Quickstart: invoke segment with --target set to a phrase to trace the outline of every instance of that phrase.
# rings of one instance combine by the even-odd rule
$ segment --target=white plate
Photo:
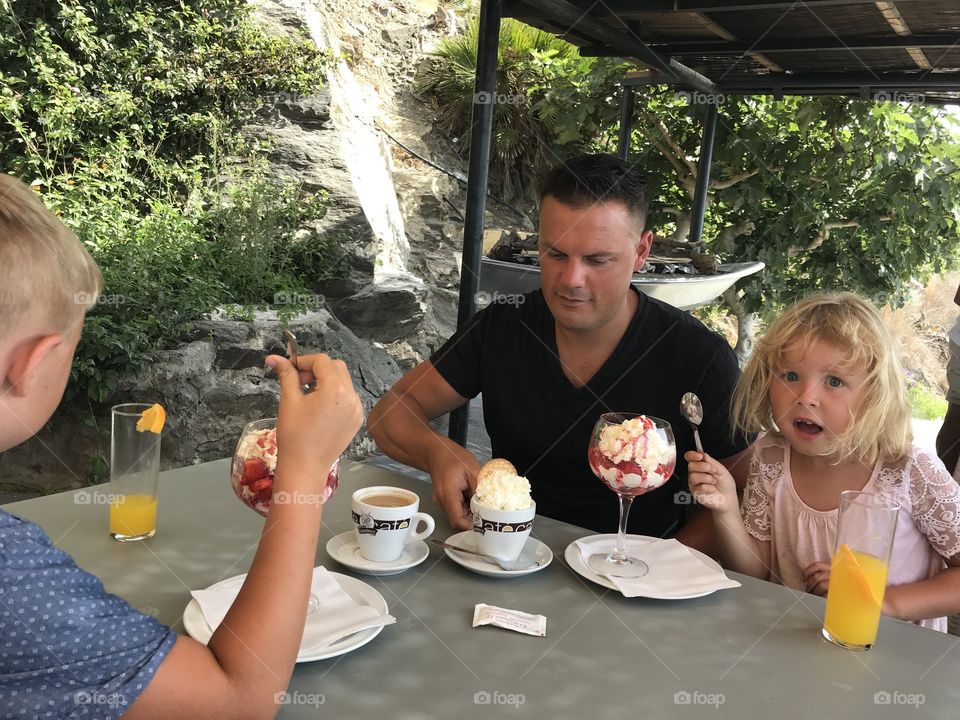
[[[477,556],[472,555],[445,548],[444,551],[448,557],[458,564],[467,569],[482,575],[499,578],[523,576],[542,570],[548,566],[553,558],[553,554],[549,547],[535,538],[529,537],[518,559],[534,561],[539,561],[540,565],[526,569],[509,571],[504,569]],[[473,550],[477,549],[475,532],[471,530],[457,533],[447,538],[446,542]]]
[[[326,549],[331,558],[343,565],[359,573],[375,576],[387,576],[401,573],[423,562],[429,556],[429,549],[425,541],[419,540],[406,546],[398,560],[390,562],[372,562],[361,555],[354,531],[350,530],[335,536],[328,541]]]
[[[314,661],[339,656],[356,649],[368,643],[381,632],[384,626],[379,626],[362,630],[322,647],[301,647],[297,659],[298,663]],[[388,614],[388,606],[382,595],[361,580],[340,573],[329,572],[343,590],[358,604],[369,606],[380,613]],[[195,599],[191,599],[183,614],[184,629],[192,638],[206,645],[214,633],[206,621],[199,605]],[[212,585],[209,589],[215,589],[236,584],[238,588],[247,574],[242,574]],[[305,622],[310,623],[310,615]]]
[[[574,571],[583,577],[593,582],[616,591],[620,592],[614,583],[607,577],[596,574],[583,561],[580,550],[575,541],[567,546],[564,553],[565,560]],[[711,590],[687,594],[658,595],[646,592],[643,597],[666,600],[685,599],[691,599],[706,596],[718,590]],[[659,538],[631,534],[626,536],[626,543],[628,551],[633,547],[641,547],[651,542],[657,542]],[[705,554],[692,548],[688,548],[692,554],[702,561],[711,569],[723,573],[722,568],[717,562]],[[577,540],[595,539],[599,538],[616,540],[617,535],[613,533],[587,536]]]

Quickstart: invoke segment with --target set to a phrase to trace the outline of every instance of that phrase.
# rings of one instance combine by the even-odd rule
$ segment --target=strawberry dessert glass
[[[332,495],[339,483],[339,458],[334,462],[329,471],[322,491],[315,495],[287,493],[282,491],[274,494],[273,489],[274,476],[277,463],[276,418],[268,418],[249,423],[244,427],[236,448],[231,467],[231,485],[238,498],[246,505],[261,515],[266,516],[272,503],[295,502],[306,502],[325,503]],[[311,593],[308,608],[308,615],[316,610],[319,605],[319,599]]]
[[[248,423],[244,428],[235,451],[231,468],[231,484],[236,495],[245,504],[260,514],[266,516],[272,502],[297,501],[325,503],[339,484],[339,459],[331,466],[322,492],[315,496],[308,494],[299,499],[288,493],[273,498],[273,483],[277,461],[276,418],[269,418]]]
[[[672,476],[676,463],[676,449],[674,436],[669,423],[656,417],[627,413],[607,413],[600,416],[592,432],[588,452],[588,461],[592,471],[612,490],[617,493],[620,501],[620,520],[616,546],[612,554],[598,553],[589,557],[588,564],[592,571],[604,576],[627,577],[641,577],[650,569],[646,563],[627,554],[625,540],[627,522],[633,498],[659,488]]]

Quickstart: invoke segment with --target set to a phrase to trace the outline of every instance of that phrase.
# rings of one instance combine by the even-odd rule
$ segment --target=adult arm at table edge
[[[474,455],[453,441],[435,432],[428,422],[468,403],[468,398],[460,395],[443,377],[429,361],[425,361],[407,373],[379,400],[370,413],[367,425],[368,432],[383,452],[395,460],[429,473],[431,477],[434,499],[445,511],[452,526],[464,530],[469,529],[472,525],[468,502],[475,486],[479,463]]]
[[[186,717],[198,720],[218,718],[274,718],[280,707],[280,695],[288,686],[302,638],[319,534],[327,472],[362,424],[363,412],[345,364],[321,354],[300,357],[299,374],[287,360],[273,355],[266,360],[280,375],[281,397],[277,429],[278,460],[273,487],[301,500],[271,505],[250,570],[232,606],[206,646],[186,637],[179,636],[147,687],[124,714],[124,720],[147,720]],[[306,395],[301,392],[301,384],[314,378],[318,381],[315,389]]]

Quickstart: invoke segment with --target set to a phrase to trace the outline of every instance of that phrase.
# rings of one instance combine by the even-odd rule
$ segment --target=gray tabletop
[[[340,657],[297,665],[280,717],[430,718],[459,719],[504,716],[622,718],[633,714],[645,718],[804,718],[812,716],[880,718],[954,717],[960,704],[960,655],[956,638],[884,618],[876,647],[867,653],[851,653],[832,646],[819,637],[824,600],[738,575],[743,587],[684,602],[628,599],[579,577],[563,560],[563,549],[587,530],[540,517],[533,531],[556,555],[548,569],[525,577],[494,580],[459,567],[432,545],[427,561],[403,574],[390,577],[361,576],[336,564],[325,552],[328,539],[350,529],[349,497],[356,488],[385,483],[410,488],[421,495],[421,508],[438,518],[437,538],[452,534],[423,482],[376,467],[345,462],[339,491],[325,509],[317,563],[362,579],[383,595],[397,620],[370,643]],[[5,505],[4,509],[39,523],[58,546],[71,553],[80,566],[101,577],[107,589],[182,632],[181,618],[191,591],[248,570],[263,520],[236,500],[229,486],[227,460],[162,473],[157,537],[140,543],[118,544],[107,537],[107,507],[90,502],[91,489]],[[535,638],[491,627],[471,628],[474,605],[479,602],[547,615],[547,637]]]

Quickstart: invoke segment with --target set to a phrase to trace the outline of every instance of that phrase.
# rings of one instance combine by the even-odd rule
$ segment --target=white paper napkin
[[[643,596],[666,599],[688,597],[721,589],[740,587],[740,583],[727,577],[722,571],[706,564],[685,546],[674,539],[656,540],[634,536],[626,536],[627,553],[646,562],[650,571],[641,578],[628,578],[606,577],[627,597]],[[615,548],[616,536],[593,536],[576,541],[584,564],[592,554],[611,552]]]
[[[361,630],[395,623],[396,619],[371,607],[358,604],[341,588],[334,577],[324,567],[316,567],[313,572],[311,591],[319,600],[319,606],[312,614],[308,615],[301,644],[301,651],[325,647],[344,637]],[[212,630],[216,630],[238,594],[246,575],[241,575],[221,587],[190,592],[198,603],[205,620]]]

